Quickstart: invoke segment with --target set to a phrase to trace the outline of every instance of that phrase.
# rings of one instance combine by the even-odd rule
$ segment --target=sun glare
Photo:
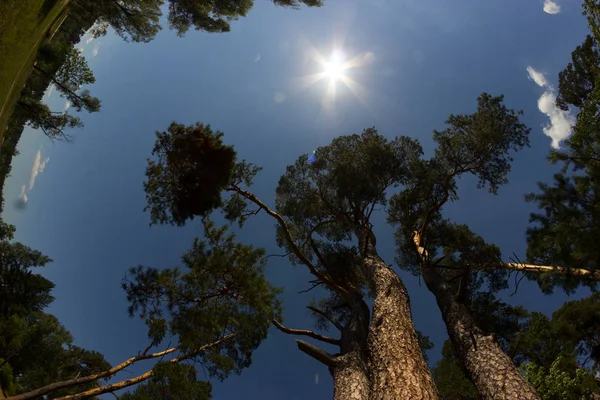
[[[344,78],[344,72],[347,68],[346,64],[344,61],[344,55],[339,51],[335,51],[331,54],[331,58],[327,61],[323,63],[323,74],[332,82],[334,82]]]
[[[324,74],[332,81],[336,81],[343,78],[344,75],[344,71],[346,68],[343,62],[342,57],[334,53],[331,58],[330,61],[325,63],[324,68]]]
[[[318,69],[313,73],[300,77],[295,80],[299,88],[305,88],[324,80],[328,82],[322,101],[322,110],[334,111],[336,98],[345,92],[341,91],[345,88],[349,89],[361,102],[366,105],[366,92],[365,88],[353,79],[351,71],[357,68],[365,67],[373,62],[375,57],[372,52],[367,52],[356,55],[351,58],[347,58],[344,50],[340,47],[334,47],[329,57],[325,56],[308,43],[306,53],[318,65]]]

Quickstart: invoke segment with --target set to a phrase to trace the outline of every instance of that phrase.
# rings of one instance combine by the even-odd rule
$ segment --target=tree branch
[[[283,332],[287,334],[307,336],[320,341],[339,346],[341,343],[341,341],[336,339],[331,338],[321,335],[309,330],[292,329],[284,326],[276,320],[272,321],[276,328]]]
[[[589,279],[595,281],[600,281],[600,271],[596,271],[580,268],[571,268],[560,266],[549,266],[507,262],[499,262],[495,263],[490,263],[480,266],[472,266],[472,268],[482,269],[495,268],[503,268],[523,272],[541,273],[546,272],[558,275],[567,274],[577,277]]]
[[[6,400],[25,400],[37,398],[54,391],[64,388],[71,387],[85,383],[92,382],[102,378],[109,377],[131,365],[139,361],[161,357],[176,351],[179,347],[177,346],[161,352],[133,357],[110,369],[99,373],[79,378],[66,381],[53,383],[29,392],[6,398]],[[71,395],[59,398],[62,400],[71,399],[84,399],[101,394],[110,392],[134,385],[147,379],[153,375],[153,368],[151,370],[135,378],[128,379],[123,381]],[[173,359],[169,361],[174,364],[191,357],[204,350],[220,344],[238,335],[240,332],[235,332],[219,339],[209,344],[202,346],[179,357]]]
[[[303,290],[298,292],[298,294],[306,293],[310,291],[323,284],[324,283],[318,280],[312,280],[314,281],[309,281],[313,284],[309,289]]]
[[[234,191],[256,204],[269,215],[278,221],[283,230],[288,243],[292,249],[293,253],[297,256],[300,261],[307,266],[310,272],[317,278],[323,282],[334,291],[343,296],[347,295],[348,291],[338,285],[319,272],[307,257],[302,253],[292,237],[286,222],[280,214],[272,210],[253,194],[240,188],[238,185],[232,185],[227,189],[230,191]]]
[[[296,340],[298,347],[298,349],[311,357],[324,364],[329,368],[333,368],[335,365],[335,361],[332,355],[321,349],[311,344],[301,340],[297,339]]]
[[[311,306],[307,306],[307,308],[313,312],[322,316],[325,318],[335,326],[338,330],[343,331],[344,328],[340,323],[330,316],[325,312],[321,310]]]

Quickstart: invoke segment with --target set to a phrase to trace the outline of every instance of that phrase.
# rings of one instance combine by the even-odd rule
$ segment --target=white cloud
[[[552,139],[552,147],[556,149],[560,148],[560,142],[570,136],[573,127],[575,123],[575,119],[568,111],[564,111],[556,107],[555,103],[556,95],[551,91],[547,91],[542,95],[538,101],[538,107],[540,111],[548,116],[550,120],[548,124],[543,127],[543,133]]]
[[[99,49],[99,47],[98,43],[96,43],[93,49],[91,55],[93,56],[91,57],[96,57],[98,53]]]
[[[538,86],[543,87],[549,87],[549,83],[548,82],[543,74],[535,70],[530,66],[528,66],[527,69],[528,74],[530,79],[532,79]]]
[[[534,81],[539,86],[545,88],[545,92],[541,96],[538,101],[538,107],[541,112],[548,116],[549,122],[543,128],[543,133],[552,139],[551,146],[556,149],[560,148],[560,143],[571,135],[575,120],[574,116],[568,111],[564,111],[558,108],[555,103],[556,95],[554,89],[548,82],[543,74],[535,70],[531,66],[527,66],[527,71],[530,79]]]
[[[22,185],[21,187],[21,191],[19,196],[19,200],[23,203],[27,203],[28,199],[27,195],[26,194],[26,185]]]
[[[64,111],[68,110],[70,108],[71,104],[69,100],[66,100],[64,108]]]
[[[40,151],[39,149],[34,158],[34,160],[30,174],[29,185],[29,190],[32,190],[34,186],[36,177],[39,172],[39,168],[41,161],[41,149]]]
[[[42,160],[41,153],[41,149],[35,154],[34,160],[30,174],[29,183],[29,190],[33,189],[35,182],[38,173],[43,172],[48,161],[49,161],[49,156]]]
[[[363,58],[366,63],[370,63],[374,61],[375,60],[375,56],[373,52],[368,52],[364,54]]]
[[[261,57],[260,54],[257,53],[257,54],[254,60],[255,63],[259,61]]]
[[[557,3],[551,0],[544,0],[544,2],[543,11],[549,14],[557,14],[560,12],[561,8]]]
[[[39,172],[43,172],[44,169],[50,158],[48,157],[47,157],[42,161],[41,162],[39,166],[38,171]]]
[[[50,84],[46,92],[46,98],[49,98],[55,89],[55,85],[54,84]]]

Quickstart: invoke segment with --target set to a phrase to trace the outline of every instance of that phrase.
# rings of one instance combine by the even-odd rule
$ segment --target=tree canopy
[[[597,275],[600,256],[597,240],[600,234],[599,226],[596,222],[600,217],[599,199],[600,191],[600,143],[598,114],[600,101],[600,92],[598,88],[598,41],[600,34],[598,28],[599,6],[596,1],[586,0],[584,4],[584,13],[587,17],[592,35],[588,35],[585,42],[572,53],[572,61],[559,76],[559,92],[556,103],[564,108],[570,105],[578,108],[573,135],[566,140],[562,149],[550,151],[549,162],[562,165],[561,171],[554,175],[553,183],[539,183],[538,192],[529,194],[526,199],[539,207],[540,211],[532,213],[530,219],[531,224],[527,232],[528,249],[527,258],[535,263],[544,263],[554,267],[562,267],[566,273],[558,275],[543,275],[536,278],[543,290],[550,293],[557,284],[570,294],[581,284],[596,289],[597,279],[578,279],[573,276],[576,270],[588,271],[592,275]]]

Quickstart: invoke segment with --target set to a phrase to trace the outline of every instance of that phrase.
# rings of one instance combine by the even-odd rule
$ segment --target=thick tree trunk
[[[335,364],[330,369],[334,382],[334,400],[370,400],[370,383],[368,369],[368,359],[367,340],[369,329],[369,321],[370,311],[367,305],[358,293],[351,293],[348,298],[349,306],[352,310],[352,317],[348,324],[341,332],[341,337],[340,354],[335,356]]]
[[[409,297],[405,287],[398,275],[377,256],[371,256],[366,258],[364,265],[371,281],[375,294],[368,344],[370,360],[371,400],[403,400],[418,399],[426,400],[439,398],[438,394],[429,369],[423,358],[414,326],[412,320]]]
[[[437,273],[434,268],[426,267],[423,271],[424,280],[428,288],[435,296],[449,335],[457,354],[470,376],[482,400],[540,400],[535,390],[525,379],[508,356],[504,352],[493,336],[485,334],[481,329],[477,327],[467,307],[456,300],[453,290]]]
[[[364,356],[360,351],[352,351],[347,353],[340,355],[335,358],[335,366],[330,369],[334,382],[334,400],[370,400],[369,392],[370,390],[370,384],[367,371],[367,361]]]

